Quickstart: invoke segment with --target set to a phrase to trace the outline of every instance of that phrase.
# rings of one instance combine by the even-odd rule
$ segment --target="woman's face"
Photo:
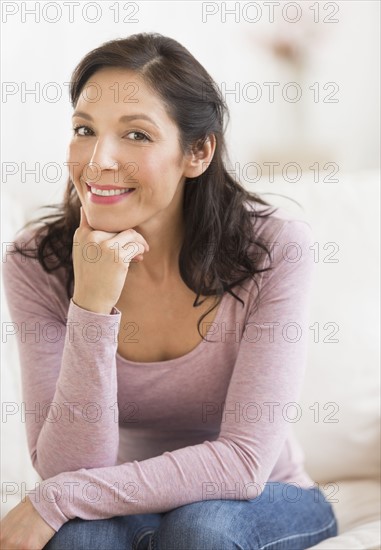
[[[181,205],[186,160],[180,149],[178,127],[168,115],[160,98],[150,90],[135,73],[123,69],[105,68],[95,73],[84,87],[76,105],[73,117],[73,136],[68,149],[68,160],[72,179],[86,214],[89,224],[95,229],[112,232],[118,232],[140,225],[149,220],[176,213]],[[121,189],[134,189],[120,196],[100,197],[92,193],[91,187]]]

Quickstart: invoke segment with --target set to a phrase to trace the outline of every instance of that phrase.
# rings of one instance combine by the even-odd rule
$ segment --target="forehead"
[[[102,68],[91,76],[85,84],[78,99],[76,106],[78,110],[85,111],[92,116],[98,116],[102,113],[108,116],[119,116],[125,114],[134,114],[134,112],[144,112],[153,116],[159,121],[169,124],[174,124],[168,114],[164,103],[158,94],[136,73],[127,69],[113,68]]]

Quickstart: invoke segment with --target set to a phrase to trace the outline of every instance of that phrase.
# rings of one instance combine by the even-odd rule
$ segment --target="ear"
[[[216,139],[214,134],[210,134],[202,143],[202,139],[194,145],[191,152],[188,156],[184,171],[184,176],[188,178],[194,178],[200,176],[209,166],[213,158],[216,146]]]

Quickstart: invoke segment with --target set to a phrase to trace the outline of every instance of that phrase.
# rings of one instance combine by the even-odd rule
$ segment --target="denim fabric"
[[[249,501],[225,500],[205,500],[182,506],[165,513],[119,516],[108,519],[87,521],[76,518],[64,524],[43,550],[221,550],[304,550],[327,538],[338,535],[338,525],[332,506],[318,487],[303,489],[295,484],[280,482],[268,482],[260,496]]]

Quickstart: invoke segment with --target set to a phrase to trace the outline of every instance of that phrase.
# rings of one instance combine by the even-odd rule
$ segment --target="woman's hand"
[[[110,314],[112,308],[117,302],[121,294],[129,267],[129,263],[135,259],[142,259],[142,254],[150,248],[145,238],[133,229],[128,229],[119,233],[112,233],[93,229],[88,223],[84,209],[81,206],[81,218],[80,225],[74,233],[72,255],[73,253],[74,287],[73,300],[75,304],[85,309],[99,313]]]
[[[41,516],[34,507],[27,496],[24,501],[22,501],[7,514],[0,522],[0,550],[7,550],[18,549],[27,550],[41,550],[55,534],[56,532]]]

